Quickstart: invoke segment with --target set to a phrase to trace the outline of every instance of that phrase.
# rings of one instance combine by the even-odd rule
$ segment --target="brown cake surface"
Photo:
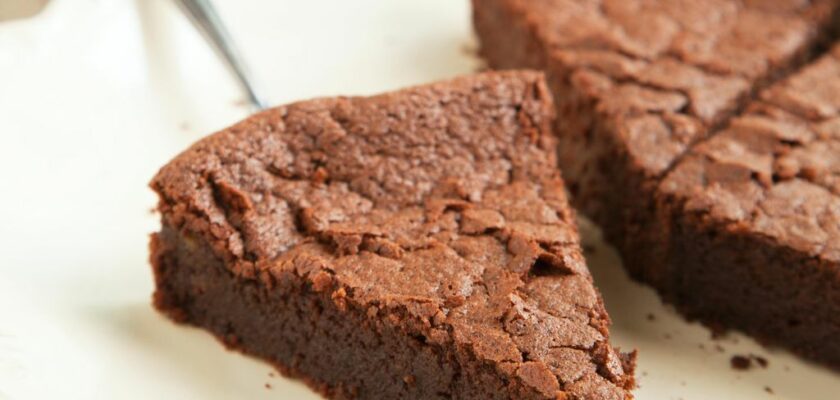
[[[840,361],[840,249],[840,46],[788,79],[769,88],[724,130],[695,147],[662,182],[663,201],[674,219],[671,268],[676,271],[672,285],[690,312],[710,316],[715,320],[758,335],[787,343],[808,356],[838,365]]]
[[[682,274],[696,264],[698,271],[717,266],[723,261],[690,256],[702,251],[684,252],[683,246],[693,246],[673,214],[672,197],[660,191],[660,182],[696,143],[719,132],[755,98],[757,93],[807,64],[822,51],[837,20],[839,2],[831,0],[749,1],[721,0],[607,0],[579,1],[557,0],[474,0],[474,17],[483,55],[494,68],[528,67],[546,70],[558,110],[559,162],[576,206],[600,225],[608,239],[620,249],[627,270],[636,278],[651,284],[664,296],[689,314],[712,323],[745,329],[766,339],[786,344],[807,354],[813,353],[768,326],[751,328],[731,322],[740,317],[721,318],[720,313],[731,312],[729,302],[741,301],[724,289],[690,288]],[[744,253],[727,265],[742,264],[743,258],[753,257],[757,266],[770,250],[756,243],[756,254]],[[708,300],[700,312],[683,299],[691,291],[696,304]],[[821,329],[836,329],[837,322],[825,321]],[[764,235],[756,231],[751,237],[758,239]],[[840,353],[830,356],[840,363]],[[720,239],[715,245],[727,247]]]
[[[634,356],[617,353],[609,344],[609,320],[581,254],[577,230],[556,166],[552,134],[553,106],[541,74],[526,72],[486,73],[367,98],[315,99],[265,111],[199,142],[164,167],[151,183],[159,195],[163,229],[152,240],[152,260],[156,277],[155,306],[176,319],[206,328],[230,345],[274,363],[284,373],[306,380],[312,387],[331,398],[598,399],[629,399],[633,381]]]

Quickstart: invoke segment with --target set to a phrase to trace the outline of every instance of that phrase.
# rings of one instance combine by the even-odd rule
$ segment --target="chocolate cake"
[[[617,247],[631,276],[653,285],[665,298],[689,315],[719,327],[735,327],[814,357],[813,349],[823,344],[791,339],[801,333],[780,332],[779,326],[791,326],[791,331],[838,332],[840,324],[836,318],[805,327],[798,312],[803,304],[815,305],[827,299],[829,291],[808,295],[809,286],[790,281],[785,292],[763,287],[777,296],[757,296],[747,304],[744,299],[759,289],[733,293],[733,287],[764,286],[758,275],[769,280],[781,278],[767,260],[782,256],[760,231],[746,230],[732,244],[687,222],[675,193],[662,189],[661,182],[697,143],[727,127],[732,117],[741,113],[760,90],[796,71],[823,51],[837,24],[838,1],[632,0],[575,1],[565,0],[473,0],[475,28],[481,40],[481,53],[493,68],[536,68],[546,71],[558,112],[557,125],[559,161],[575,205],[602,227],[606,237]],[[790,257],[773,261],[788,268],[786,272],[808,280],[832,275],[825,261]],[[787,323],[760,324],[748,305],[760,302]],[[684,276],[689,271],[718,271],[713,283],[694,282]],[[840,353],[818,357],[840,365]],[[734,271],[733,264],[753,269],[749,275]],[[712,246],[730,255],[728,259],[713,251]],[[724,281],[730,286],[714,286]]]
[[[764,91],[743,115],[732,120],[728,127],[695,147],[664,180],[661,186],[663,211],[668,211],[673,221],[669,265],[673,281],[668,284],[688,312],[787,345],[812,358],[840,366],[840,274],[840,46],[786,80]]]
[[[196,143],[162,169],[150,185],[160,195],[161,231],[153,236],[151,259],[156,280],[155,306],[175,320],[206,328],[229,346],[272,362],[284,374],[302,379],[325,396],[338,399],[631,399],[635,354],[621,354],[609,344],[609,318],[583,259],[574,219],[556,166],[555,141],[550,132],[554,109],[541,73],[498,71],[376,96],[310,100],[265,111]]]

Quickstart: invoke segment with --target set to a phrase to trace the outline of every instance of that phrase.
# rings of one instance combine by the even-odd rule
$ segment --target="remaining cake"
[[[669,265],[671,280],[667,285],[688,312],[785,344],[812,358],[840,366],[840,198],[840,46],[788,79],[766,90],[744,115],[734,119],[727,128],[695,147],[662,182],[661,210],[669,210],[673,221]]]
[[[607,238],[618,248],[631,275],[656,287],[666,300],[673,302],[690,315],[718,325],[744,327],[733,322],[737,317],[694,307],[682,298],[690,289],[680,282],[690,263],[711,264],[718,262],[700,257],[686,262],[685,256],[702,252],[700,243],[692,253],[681,253],[683,247],[694,246],[693,239],[675,231],[672,207],[663,205],[673,198],[659,190],[663,178],[694,144],[720,130],[755,97],[755,93],[797,69],[821,52],[832,31],[840,5],[834,0],[745,1],[725,0],[614,0],[592,1],[549,0],[473,0],[475,26],[481,40],[481,52],[493,68],[530,67],[546,70],[558,112],[559,161],[575,204],[602,227]],[[722,288],[714,289],[707,286],[693,291],[692,303],[707,302],[723,307],[740,299]],[[766,327],[766,332],[749,331],[812,355],[811,351]],[[738,256],[759,261],[772,250],[759,244]],[[781,296],[765,306],[782,309],[787,300]],[[732,274],[731,279],[745,278]]]
[[[609,319],[584,262],[575,225],[556,166],[555,143],[550,131],[554,109],[541,74],[530,72],[488,73],[366,98],[338,98],[307,101],[265,111],[195,144],[163,168],[150,184],[159,195],[163,229],[152,238],[152,262],[156,279],[155,306],[176,320],[206,328],[230,346],[273,362],[286,375],[300,378],[330,398],[595,399],[631,399],[635,355],[620,354],[609,345]]]

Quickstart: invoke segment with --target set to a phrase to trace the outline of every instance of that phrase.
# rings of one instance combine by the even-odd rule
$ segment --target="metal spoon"
[[[209,0],[174,0],[187,15],[194,25],[202,34],[211,46],[225,62],[229,69],[236,77],[240,85],[247,96],[247,100],[255,111],[263,110],[269,106],[256,89],[251,78],[250,73],[220,18]]]

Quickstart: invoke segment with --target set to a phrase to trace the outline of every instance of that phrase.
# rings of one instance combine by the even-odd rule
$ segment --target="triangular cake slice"
[[[234,348],[270,361],[286,375],[300,378],[329,398],[392,399],[630,399],[635,357],[618,353],[609,343],[609,319],[583,259],[573,211],[569,207],[556,165],[552,135],[553,104],[541,74],[529,72],[499,72],[470,76],[371,97],[317,99],[268,110],[198,142],[163,168],[150,184],[159,195],[163,229],[152,238],[152,260],[156,281],[155,306],[176,320],[203,327]]]

